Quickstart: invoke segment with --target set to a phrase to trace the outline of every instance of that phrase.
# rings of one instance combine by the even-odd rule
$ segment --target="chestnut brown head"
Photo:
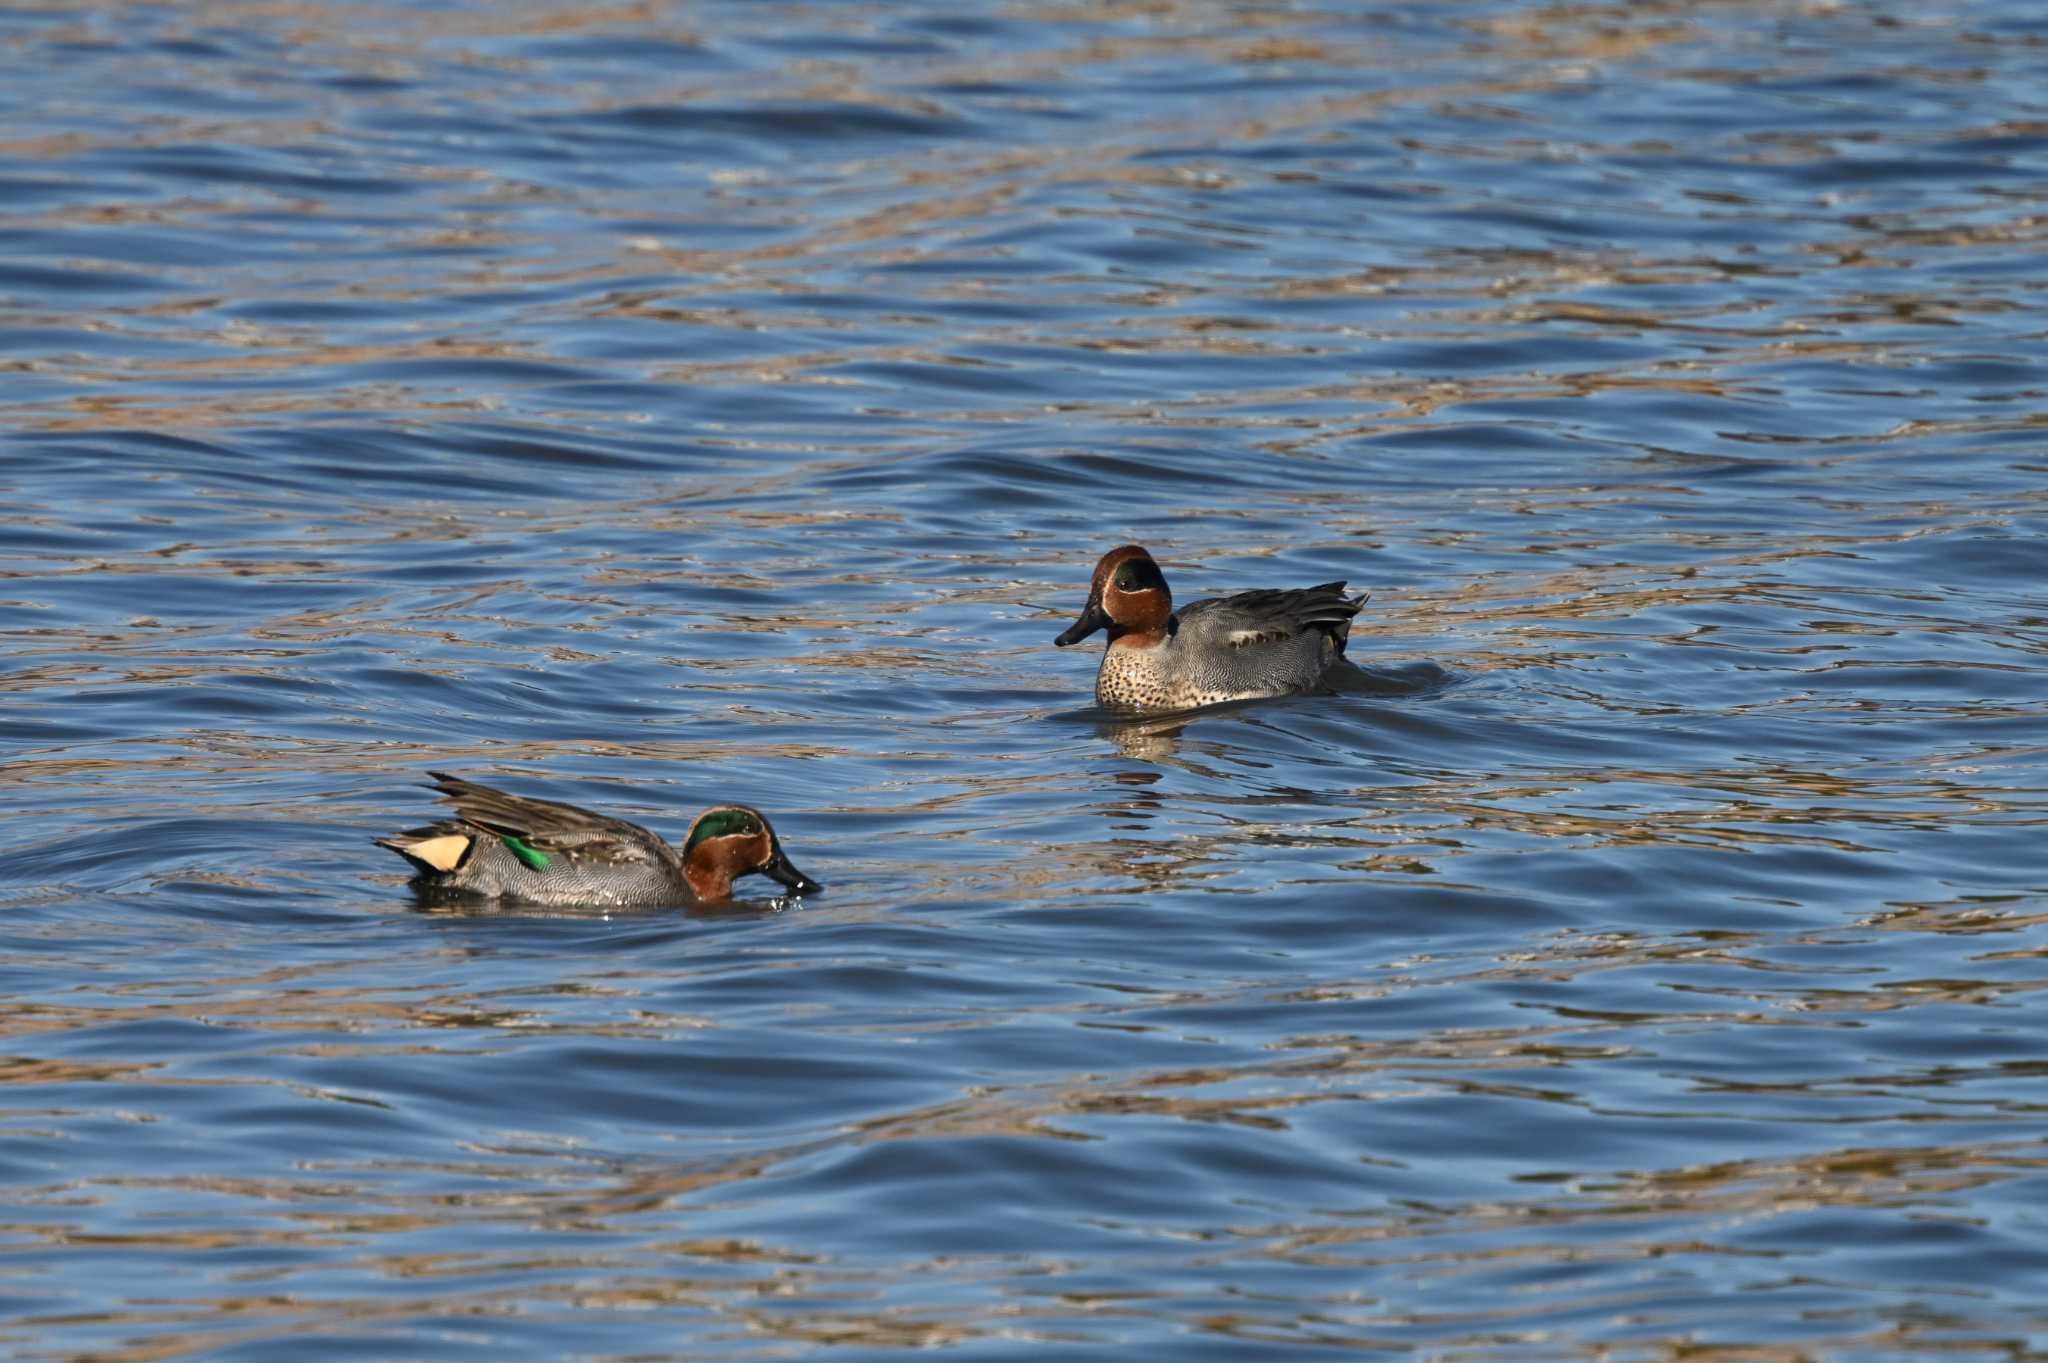
[[[734,879],[760,872],[798,895],[818,893],[823,887],[799,871],[789,860],[766,817],[748,806],[724,805],[705,811],[693,824],[683,848],[683,873],[697,899],[709,902],[730,898]]]
[[[1143,546],[1124,545],[1107,552],[1096,565],[1086,606],[1078,620],[1054,640],[1058,647],[1078,643],[1099,629],[1107,630],[1111,645],[1128,635],[1151,641],[1163,637],[1172,613],[1171,595],[1161,570]]]

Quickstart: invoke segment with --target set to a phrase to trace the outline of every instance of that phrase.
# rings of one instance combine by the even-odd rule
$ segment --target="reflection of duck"
[[[1055,640],[1060,647],[1076,643],[1099,629],[1107,629],[1110,640],[1098,672],[1094,695],[1103,707],[1129,713],[1165,713],[1228,701],[1261,698],[1321,689],[1337,669],[1351,670],[1343,657],[1350,624],[1366,597],[1345,597],[1342,581],[1294,590],[1261,590],[1194,602],[1176,613],[1163,574],[1145,548],[1128,544],[1105,553],[1095,568],[1087,604],[1078,621]]]
[[[1161,765],[1169,764],[1178,756],[1187,724],[1186,719],[1177,717],[1166,721],[1151,719],[1135,721],[1107,720],[1100,724],[1101,732],[1125,758]],[[1127,784],[1136,784],[1135,773],[1118,773],[1114,779]],[[1153,772],[1146,780],[1157,780],[1157,774]]]
[[[685,906],[729,899],[734,879],[758,871],[802,896],[823,889],[790,863],[766,817],[748,806],[716,806],[697,817],[680,852],[645,828],[570,805],[521,797],[442,773],[431,773],[434,787],[455,806],[455,817],[375,841],[405,857],[416,869],[415,885],[423,894],[555,906]]]

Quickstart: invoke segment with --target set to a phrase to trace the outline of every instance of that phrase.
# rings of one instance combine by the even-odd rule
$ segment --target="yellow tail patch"
[[[460,834],[450,834],[408,844],[407,851],[414,857],[438,871],[452,871],[461,861],[470,846],[471,837]]]

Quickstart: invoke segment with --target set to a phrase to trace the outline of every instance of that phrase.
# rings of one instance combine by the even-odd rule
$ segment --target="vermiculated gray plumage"
[[[1097,678],[1096,697],[1105,708],[1132,711],[1187,709],[1225,701],[1261,698],[1320,689],[1343,657],[1351,622],[1366,600],[1366,594],[1346,598],[1342,581],[1305,588],[1259,590],[1193,602],[1170,617],[1165,640],[1151,646],[1114,643],[1107,649]]]
[[[419,872],[415,883],[428,895],[507,899],[538,904],[648,906],[691,902],[681,854],[645,827],[572,805],[523,797],[434,771],[431,786],[454,805],[456,817],[375,841],[407,858]],[[453,869],[442,869],[416,855],[415,848],[450,837],[467,837],[470,843]],[[514,837],[546,863],[535,867],[505,841]]]

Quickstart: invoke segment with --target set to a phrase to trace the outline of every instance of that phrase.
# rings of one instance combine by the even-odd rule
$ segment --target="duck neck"
[[[684,861],[682,873],[693,895],[700,901],[711,902],[730,898],[733,878],[733,870],[723,863],[715,842],[701,847]]]

